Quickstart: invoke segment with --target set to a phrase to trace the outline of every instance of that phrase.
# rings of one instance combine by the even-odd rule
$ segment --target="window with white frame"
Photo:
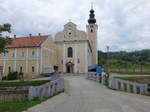
[[[23,51],[22,54],[23,58],[25,55],[25,53]]]
[[[34,56],[35,55],[35,51],[32,51],[32,56]]]
[[[12,55],[12,57],[15,57],[15,52],[13,52]]]
[[[35,55],[35,51],[32,51],[32,55],[34,56]]]

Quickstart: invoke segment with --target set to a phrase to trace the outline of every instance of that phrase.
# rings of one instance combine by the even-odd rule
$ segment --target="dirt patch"
[[[137,77],[137,82],[142,83],[150,83],[150,77]]]

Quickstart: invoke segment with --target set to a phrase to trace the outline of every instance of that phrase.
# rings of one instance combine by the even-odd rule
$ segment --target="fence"
[[[114,77],[110,77],[109,80],[109,87],[116,90],[119,90],[128,92],[133,93],[146,95],[150,95],[150,88],[149,90],[150,86],[147,84],[142,84],[134,82],[132,82],[124,80],[119,79]]]
[[[28,96],[29,101],[30,100],[38,98],[42,98],[46,97],[46,98],[54,95],[58,93],[63,91],[64,90],[64,86],[63,79],[59,78],[59,79],[54,80],[43,85],[35,87],[35,86],[30,87],[29,89]]]
[[[100,83],[102,82],[102,76],[93,72],[87,74],[87,78],[88,80],[92,80]]]

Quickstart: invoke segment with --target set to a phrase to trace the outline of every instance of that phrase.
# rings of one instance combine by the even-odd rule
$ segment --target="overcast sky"
[[[109,45],[111,51],[124,51],[122,50],[131,51],[145,49],[150,49],[150,0],[0,0],[0,24],[7,23],[12,24],[12,35],[16,34],[18,36],[26,36],[30,33],[37,35],[38,33],[45,34],[50,34],[54,36],[57,32],[62,30],[64,25],[70,20],[78,25],[78,29],[82,30],[86,29],[87,20],[89,17],[89,13],[91,2],[93,2],[98,26],[99,26],[98,35],[98,49],[101,50],[106,51],[106,46]]]

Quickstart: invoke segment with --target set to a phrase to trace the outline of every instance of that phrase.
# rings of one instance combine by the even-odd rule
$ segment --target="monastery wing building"
[[[77,29],[77,25],[71,22],[66,23],[64,27],[63,31],[56,33],[55,38],[53,38],[50,36],[43,36],[39,34],[38,36],[34,36],[30,35],[29,37],[14,37],[12,42],[11,44],[6,46],[8,53],[2,54],[0,56],[0,65],[1,71],[0,71],[4,76],[8,74],[9,72],[14,71],[22,72],[27,75],[29,74],[33,76],[36,76],[36,74],[42,74],[44,68],[49,67],[57,67],[59,72],[72,73],[84,73],[88,72],[88,66],[96,65],[97,63],[97,35],[98,25],[97,27],[94,11],[95,10],[91,9],[88,21],[88,23],[86,26],[86,31],[81,31]]]

